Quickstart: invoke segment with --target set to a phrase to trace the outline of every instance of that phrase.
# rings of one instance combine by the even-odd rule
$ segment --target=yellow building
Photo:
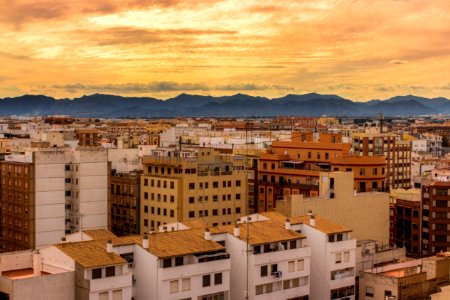
[[[140,228],[142,233],[157,229],[160,225],[197,218],[199,218],[209,226],[216,226],[234,223],[238,217],[246,214],[247,185],[245,163],[245,157],[233,155],[222,155],[210,148],[202,148],[197,151],[178,151],[174,149],[159,149],[153,151],[152,156],[145,156],[143,160],[144,168],[144,173],[141,179],[141,223]]]

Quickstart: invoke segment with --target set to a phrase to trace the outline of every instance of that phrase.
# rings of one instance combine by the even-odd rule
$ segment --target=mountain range
[[[124,117],[154,118],[163,117],[190,116],[195,117],[202,116],[229,117],[252,116],[315,116],[327,115],[334,116],[373,116],[380,112],[387,116],[413,116],[435,114],[450,114],[450,100],[445,98],[424,98],[411,95],[399,96],[384,100],[373,100],[366,102],[352,101],[336,95],[324,95],[313,93],[300,95],[292,94],[279,98],[272,99],[242,94],[218,97],[184,94],[165,100],[147,97],[124,97],[115,95],[95,94],[72,99],[57,99],[42,95],[25,95],[18,97],[0,99],[0,116],[20,115],[25,116],[48,115],[69,115],[77,117],[119,118]]]

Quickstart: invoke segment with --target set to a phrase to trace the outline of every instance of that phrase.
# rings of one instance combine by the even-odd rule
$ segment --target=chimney
[[[291,228],[291,223],[289,218],[287,218],[285,222],[285,228],[286,230],[290,230]]]
[[[144,235],[143,238],[142,246],[144,249],[148,249],[149,247],[149,240],[147,235]]]
[[[310,226],[316,227],[315,226],[315,219],[314,215],[311,214],[310,217],[310,224],[309,222]]]
[[[108,240],[107,243],[107,249],[106,247],[107,253],[112,253],[113,251],[113,249],[112,240]]]
[[[42,266],[41,255],[39,252],[39,250],[36,250],[33,254],[33,276],[38,277],[36,276],[41,276]]]
[[[240,229],[238,224],[236,224],[234,228],[234,235],[235,237],[239,237],[240,235]]]
[[[211,240],[211,234],[208,227],[207,229],[206,227],[204,234],[204,239],[207,240]]]
[[[67,243],[66,237],[64,236],[65,237],[61,237],[61,242],[60,243],[62,244]]]

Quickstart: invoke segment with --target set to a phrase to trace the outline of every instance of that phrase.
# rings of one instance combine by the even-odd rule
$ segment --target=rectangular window
[[[186,279],[182,279],[182,291],[189,291],[190,289],[190,278],[184,278]]]
[[[236,187],[240,187],[241,186],[241,182],[242,181],[238,180],[236,182]]]
[[[95,279],[102,278],[102,269],[100,268],[96,268],[98,269],[93,269],[92,272],[92,279]]]
[[[349,254],[351,254],[347,251],[345,252],[344,253],[344,262],[349,262],[350,261],[350,257]]]
[[[165,258],[167,259],[163,259],[163,268],[168,268],[172,267],[172,259],[170,258]]]
[[[261,277],[269,276],[268,275],[268,266],[266,265],[262,266],[261,265],[260,273]]]
[[[304,261],[302,258],[301,260],[297,260],[297,271],[305,270],[304,269]]]
[[[175,257],[175,266],[179,266],[183,265],[184,260],[183,257],[184,256],[179,256],[181,257]]]
[[[341,263],[342,261],[341,255],[342,257],[341,253],[336,253],[335,259],[336,257],[335,262],[337,263]]]
[[[195,183],[189,183],[189,189],[191,190],[195,189]]]
[[[294,272],[295,270],[295,261],[289,261],[288,264],[288,272]]]
[[[219,285],[222,284],[222,273],[215,273],[214,276],[214,283],[215,285]]]
[[[170,293],[177,293],[178,291],[178,280],[172,280],[174,281],[170,281]]]
[[[203,275],[202,284],[203,287],[206,287],[211,285],[211,276],[209,275]]]
[[[255,293],[256,295],[260,295],[263,294],[263,287],[265,286],[261,285],[258,285],[254,288],[256,288]]]

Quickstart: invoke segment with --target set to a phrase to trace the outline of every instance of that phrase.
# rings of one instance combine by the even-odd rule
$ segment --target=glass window
[[[177,293],[178,291],[178,280],[172,280],[174,281],[170,281],[170,293]]]
[[[92,272],[92,279],[97,279],[102,277],[102,269],[100,268],[96,268],[98,269],[93,269]]]
[[[215,285],[219,285],[222,284],[222,273],[217,273],[215,274],[214,275],[214,283]]]
[[[211,285],[211,276],[209,275],[203,275],[202,284],[203,287],[206,287]]]

